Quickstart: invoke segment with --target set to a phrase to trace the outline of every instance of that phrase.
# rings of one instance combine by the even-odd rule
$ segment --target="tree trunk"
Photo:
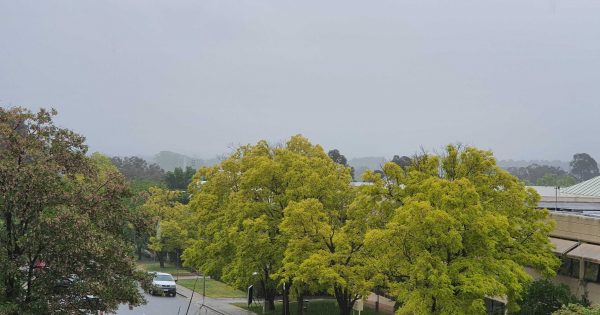
[[[265,292],[265,301],[268,310],[273,311],[275,310],[275,306],[274,302],[275,298],[275,290],[273,289],[267,289]]]
[[[267,267],[263,269],[263,275],[261,281],[261,285],[263,289],[265,301],[266,308],[271,311],[275,311],[275,306],[274,302],[276,293],[276,284],[271,280],[270,275],[269,268]]]
[[[12,275],[9,275],[5,280],[5,295],[6,301],[11,301],[16,302],[18,296],[17,287],[15,279]]]
[[[164,268],[164,252],[160,251],[158,253],[157,251],[157,255],[159,262],[160,268]]]
[[[141,261],[143,257],[142,256],[142,245],[140,244],[137,245],[137,250],[138,260],[140,260]]]
[[[289,296],[289,285],[291,285],[287,282],[284,282],[283,287],[283,315],[290,315]]]
[[[7,248],[7,257],[10,262],[14,262],[18,256],[16,246],[14,241],[15,237],[13,233],[13,227],[12,214],[9,212],[4,212],[4,223],[6,232]],[[5,301],[12,302],[17,302],[19,294],[18,289],[18,281],[13,273],[9,273],[5,279],[4,277],[4,291]]]
[[[303,315],[304,313],[304,295],[299,293],[297,297],[297,315]]]
[[[340,315],[350,315],[353,307],[354,301],[352,298],[352,294],[349,293],[346,289],[338,287],[336,287],[335,289],[334,287],[335,296],[338,303],[338,306],[340,311]]]
[[[275,306],[274,302],[275,296],[275,289],[269,286],[268,285],[269,281],[261,278],[260,283],[261,287],[264,297],[264,302],[265,308],[272,311],[275,310]]]
[[[340,305],[340,315],[351,315],[352,307],[350,307],[346,302],[344,306]]]

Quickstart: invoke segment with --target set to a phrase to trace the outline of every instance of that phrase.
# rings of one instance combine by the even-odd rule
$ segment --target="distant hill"
[[[530,161],[522,160],[514,160],[508,159],[510,160],[501,160],[497,161],[498,165],[503,168],[514,167],[526,167],[533,164],[544,165],[552,166],[561,168],[563,170],[568,172],[570,169],[569,162],[562,161],[558,160],[528,160]]]
[[[160,167],[166,171],[173,171],[176,167],[185,168],[189,166],[195,169],[205,166],[213,165],[219,162],[217,158],[209,159],[203,159],[190,157],[179,153],[168,151],[162,151],[152,157],[145,157],[149,163],[157,163]]]

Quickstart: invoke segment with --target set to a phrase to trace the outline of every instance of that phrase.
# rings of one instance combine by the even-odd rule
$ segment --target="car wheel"
[[[176,292],[173,292],[172,295],[172,297],[176,297]]]

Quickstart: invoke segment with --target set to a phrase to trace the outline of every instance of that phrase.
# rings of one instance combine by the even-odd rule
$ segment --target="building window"
[[[506,307],[504,303],[489,298],[485,298],[485,302],[487,311],[486,313],[489,315],[502,315],[506,314]]]
[[[585,261],[585,267],[584,278],[586,281],[593,282],[600,282],[600,265],[596,263]]]
[[[579,278],[580,261],[579,263],[579,261],[580,260],[562,256],[560,259],[561,259],[561,265],[558,271],[559,276],[560,275],[567,276],[575,278]]]

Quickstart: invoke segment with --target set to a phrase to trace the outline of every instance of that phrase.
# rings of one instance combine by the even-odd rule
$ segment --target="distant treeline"
[[[565,170],[556,166],[546,165],[542,165],[535,163],[522,167],[505,167],[505,169],[529,185],[546,186],[557,186],[566,187],[592,178],[600,175],[597,163],[588,153],[576,153],[569,165],[569,169]]]
[[[127,157],[113,157],[112,161],[125,177],[131,180],[153,182],[168,188],[185,190],[196,170],[203,166],[217,164],[217,159],[204,160],[191,158],[181,154],[168,151],[161,151],[153,159],[157,163],[152,163],[145,159],[137,156]],[[546,186],[557,186],[566,187],[600,175],[597,163],[593,157],[586,153],[577,153],[569,163],[558,161],[499,161],[500,166],[529,185]],[[353,179],[360,182],[363,174],[369,169],[379,173],[382,167],[388,160],[383,157],[370,157],[356,158],[349,160],[336,148],[328,152],[329,156],[338,163],[350,167]],[[390,160],[403,167],[410,164],[411,158],[407,156],[396,155]]]
[[[169,171],[165,172],[157,163],[148,163],[145,159],[135,156],[129,157],[112,157],[111,161],[130,182],[144,187],[151,186],[165,187],[172,190],[186,190],[192,178],[196,171],[196,169],[189,166],[184,169],[180,167],[175,167],[174,171]]]

